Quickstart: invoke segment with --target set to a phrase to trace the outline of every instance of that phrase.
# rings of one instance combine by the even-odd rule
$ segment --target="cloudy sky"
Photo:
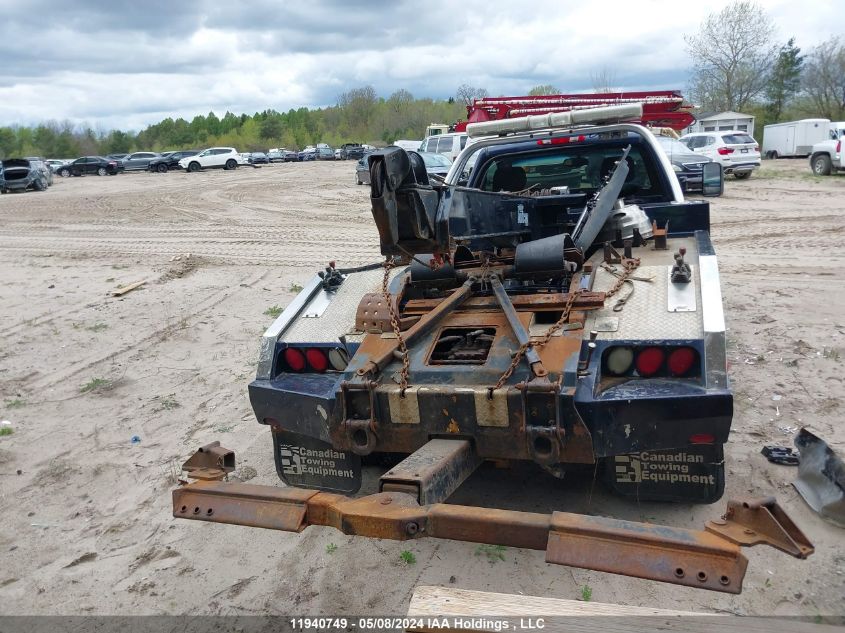
[[[0,0],[0,126],[66,119],[104,129],[140,129],[167,116],[190,117],[213,110],[221,116],[227,109],[236,113],[332,105],[344,90],[370,84],[384,97],[401,87],[420,97],[448,98],[462,82],[485,88],[492,94],[522,94],[534,85],[548,83],[572,92],[592,89],[592,77],[605,69],[614,75],[617,87],[629,89],[685,88],[690,61],[684,50],[683,33],[693,33],[707,13],[721,9],[728,1],[688,2],[653,0],[532,0],[525,2],[490,0],[437,0],[344,2],[340,0],[277,1],[153,0]],[[805,50],[830,36],[844,33],[843,0],[761,0],[783,40],[793,35]]]

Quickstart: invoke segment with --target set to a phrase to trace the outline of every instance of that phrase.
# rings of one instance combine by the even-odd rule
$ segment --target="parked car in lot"
[[[58,168],[68,163],[70,161],[58,159],[48,159],[44,161],[50,168],[54,174],[57,172]]]
[[[100,176],[110,175],[114,175],[118,173],[118,164],[116,160],[107,158],[100,156],[89,156],[79,158],[66,165],[61,166],[57,172],[61,177],[80,176],[88,174],[96,174]]]
[[[284,155],[282,151],[276,150],[271,150],[267,152],[267,158],[270,163],[277,162],[282,162],[284,159]]]
[[[730,130],[687,134],[678,140],[697,154],[703,155],[722,165],[725,174],[732,174],[738,179],[744,179],[749,177],[754,169],[760,168],[761,156],[758,144],[748,133],[740,130]]]
[[[357,160],[363,157],[366,152],[364,147],[358,143],[345,143],[339,148],[340,152],[339,159],[346,160],[348,159],[353,160]]]
[[[317,159],[317,148],[309,146],[305,148],[305,149],[298,153],[298,161],[308,161]]]
[[[11,158],[0,161],[0,193],[6,193],[12,191],[22,191],[31,190],[44,191],[49,187],[44,164],[39,160],[29,160],[25,158]]]
[[[357,161],[355,173],[356,173],[356,183],[359,185],[366,184],[370,184],[370,175],[367,156],[365,156]]]
[[[248,162],[251,164],[267,164],[270,162],[267,154],[263,152],[251,152],[248,158]]]
[[[122,159],[123,167],[126,171],[133,170],[147,170],[151,161],[161,157],[161,155],[155,152],[136,152],[126,156]]]
[[[335,160],[334,150],[328,146],[317,146],[317,154],[316,156],[317,160]]]
[[[426,152],[418,152],[423,159],[428,175],[438,177],[444,180],[453,162],[445,155]]]
[[[812,147],[810,158],[810,166],[814,174],[818,176],[824,176],[845,170],[845,153],[842,146],[845,139],[845,121],[830,123],[829,139],[816,143]]]
[[[47,182],[48,187],[53,185],[53,171],[43,158],[39,157],[25,157],[26,160],[29,160],[31,165],[41,170]]]
[[[706,163],[713,162],[710,158],[694,152],[685,145],[676,139],[664,136],[656,136],[657,140],[672,165],[675,174],[685,191],[701,191],[703,186],[703,167]]]
[[[154,172],[165,173],[172,169],[181,169],[179,162],[181,159],[191,157],[199,153],[198,150],[181,150],[179,151],[174,151],[161,154],[160,158],[155,158],[150,161],[148,166],[148,170]]]
[[[284,162],[298,162],[299,160],[298,152],[291,150],[283,150],[283,156]]]
[[[116,161],[119,172],[124,170],[124,159],[130,154],[126,153],[117,153],[115,154],[108,154],[105,158]]]
[[[418,150],[422,152],[437,153],[445,155],[453,162],[466,146],[469,136],[465,133],[445,133],[427,137],[420,146]]]
[[[179,166],[185,169],[189,172],[194,172],[208,168],[221,168],[229,170],[234,169],[240,165],[245,165],[249,164],[245,158],[234,148],[230,147],[213,147],[205,150],[193,156],[183,158],[179,160]]]

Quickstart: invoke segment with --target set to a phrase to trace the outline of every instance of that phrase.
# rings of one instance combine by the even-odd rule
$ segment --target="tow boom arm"
[[[773,498],[757,500],[730,500],[723,518],[708,522],[702,531],[563,512],[546,514],[465,506],[442,503],[480,463],[467,440],[434,439],[382,477],[379,493],[357,498],[311,490],[225,482],[221,480],[234,468],[234,454],[215,443],[200,449],[183,467],[196,481],[173,490],[173,517],[298,532],[312,525],[334,527],[345,534],[395,540],[432,537],[546,551],[546,562],[731,593],[740,593],[748,562],[740,547],[765,543],[801,559],[813,554],[813,546]]]

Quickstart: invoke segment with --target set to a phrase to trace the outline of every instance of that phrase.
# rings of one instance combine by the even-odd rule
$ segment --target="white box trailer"
[[[805,157],[811,155],[813,144],[829,139],[830,123],[829,119],[804,119],[796,121],[773,124],[764,126],[762,153],[764,157],[775,159],[781,157]]]

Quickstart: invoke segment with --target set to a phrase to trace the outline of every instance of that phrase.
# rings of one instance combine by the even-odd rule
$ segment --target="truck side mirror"
[[[712,162],[703,164],[702,183],[702,195],[706,197],[717,197],[722,195],[724,190],[724,175],[722,165],[716,162]]]

